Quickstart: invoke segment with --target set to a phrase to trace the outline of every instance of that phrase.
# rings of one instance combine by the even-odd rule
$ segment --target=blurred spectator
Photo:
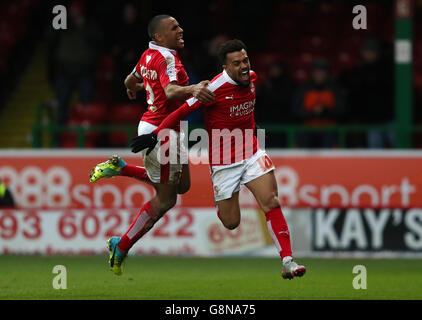
[[[258,124],[285,124],[291,122],[291,117],[290,106],[292,97],[292,93],[294,89],[294,84],[292,79],[288,73],[285,64],[281,62],[274,62],[269,67],[267,80],[262,84],[257,86],[257,107],[255,110],[255,117]],[[266,147],[280,147],[285,145],[285,135],[276,133],[266,137]]]
[[[112,29],[114,33],[112,37],[112,44],[111,53],[114,58],[115,68],[113,76],[113,100],[116,102],[128,102],[124,81],[126,77],[132,70],[138,61],[142,53],[142,49],[141,45],[147,41],[141,41],[143,35],[147,36],[146,30],[142,30],[140,27],[142,26],[138,19],[138,10],[131,2],[124,5],[121,14],[120,23],[115,24],[115,28]]]
[[[378,40],[374,38],[368,38],[362,45],[360,52],[360,62],[357,67],[347,71],[340,77],[342,85],[348,90],[348,98],[350,102],[351,110],[351,115],[350,122],[357,124],[387,124],[393,122],[394,118],[393,73],[393,61],[387,57],[381,56],[380,44]],[[377,130],[372,130],[368,132],[365,143],[368,148],[380,148],[391,147],[393,144],[393,136],[392,132],[384,132]]]
[[[58,102],[58,107],[57,122],[60,124],[65,124],[67,120],[70,100],[74,91],[77,90],[80,102],[85,103],[93,102],[94,92],[95,73],[99,56],[102,48],[102,34],[99,28],[95,22],[87,19],[86,10],[86,5],[83,1],[75,0],[70,4],[68,28],[65,30],[56,30],[52,31],[50,40],[51,68],[51,73],[54,88]]]
[[[187,46],[181,53],[182,59],[189,77],[189,83],[197,83],[203,80],[212,80],[216,74],[221,72],[222,70],[221,62],[217,59],[217,51],[221,44],[230,39],[226,34],[219,34],[208,41],[204,41],[202,46]],[[190,125],[197,125],[201,126],[203,122],[203,113],[199,110],[191,114],[186,119]]]
[[[195,68],[202,79],[202,80],[206,79],[210,80],[218,73],[222,72],[222,67],[220,62],[217,57],[217,52],[220,45],[230,39],[229,35],[223,34],[219,34],[211,39],[206,43],[202,53],[198,54],[195,63]]]
[[[15,204],[13,196],[11,192],[7,187],[5,183],[2,182],[1,177],[0,179],[0,207],[15,207]]]
[[[339,124],[345,114],[345,103],[342,91],[336,83],[330,76],[328,60],[322,59],[317,59],[313,64],[310,81],[299,88],[294,95],[292,105],[292,111],[297,121],[306,126],[326,126]],[[331,148],[337,146],[337,133],[326,131],[318,131],[316,132],[306,132],[298,134],[297,139],[298,147],[305,148]]]

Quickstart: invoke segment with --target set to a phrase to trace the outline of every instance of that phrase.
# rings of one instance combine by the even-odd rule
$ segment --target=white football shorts
[[[180,133],[170,129],[170,137],[171,145],[174,146],[174,141],[177,141],[177,148],[171,149],[171,161],[163,161],[160,164],[160,148],[161,142],[157,143],[154,149],[146,156],[147,149],[142,150],[141,153],[146,171],[151,181],[155,183],[159,183],[178,184],[180,181],[182,170],[182,164],[180,159],[187,159],[187,152],[184,144],[178,142],[183,141],[183,132]],[[140,121],[138,127],[138,135],[147,134],[155,130],[158,127],[145,121]],[[177,155],[174,154],[173,150],[177,151]]]
[[[250,158],[232,164],[217,166],[212,166],[210,169],[214,192],[214,198],[216,202],[219,201],[231,198],[234,193],[240,191],[240,185],[245,184],[275,169],[271,160],[264,150],[258,149],[258,151]]]

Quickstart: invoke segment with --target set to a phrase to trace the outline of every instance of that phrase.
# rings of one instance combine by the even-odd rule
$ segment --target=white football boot
[[[301,277],[306,273],[306,269],[304,265],[299,265],[291,258],[289,259],[284,259],[283,264],[282,276],[284,279],[288,279],[290,280],[294,278],[295,277]]]

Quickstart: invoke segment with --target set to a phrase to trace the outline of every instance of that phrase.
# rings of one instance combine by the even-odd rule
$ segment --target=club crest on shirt
[[[251,81],[250,86],[251,93],[254,93],[255,89],[255,87],[253,83]]]
[[[174,66],[172,67],[168,67],[165,72],[165,74],[169,76],[170,77],[176,77],[177,73],[176,67],[175,69]]]
[[[151,105],[150,107],[149,105],[149,109],[151,112],[155,112],[157,110],[156,106]]]
[[[165,71],[166,75],[168,75],[169,77],[173,76],[176,76],[176,70],[172,69],[168,69]]]

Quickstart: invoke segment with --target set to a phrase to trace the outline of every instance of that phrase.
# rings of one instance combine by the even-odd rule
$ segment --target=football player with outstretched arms
[[[234,229],[239,225],[241,218],[239,202],[239,192],[241,184],[245,185],[253,194],[266,217],[268,230],[280,255],[283,267],[282,272],[283,278],[290,279],[303,276],[306,271],[305,267],[296,263],[292,257],[289,229],[281,209],[278,194],[277,184],[274,173],[274,166],[271,160],[264,150],[260,149],[255,133],[254,109],[256,96],[255,87],[257,76],[250,68],[250,63],[244,43],[239,40],[229,40],[220,47],[219,54],[223,67],[223,72],[216,76],[207,87],[215,94],[215,100],[211,102],[202,102],[193,97],[162,121],[160,125],[150,133],[141,135],[133,139],[132,146],[132,152],[151,152],[156,148],[160,139],[169,128],[176,128],[181,120],[191,113],[201,108],[204,113],[205,125],[209,139],[209,160],[215,200],[218,216],[225,227],[229,229]]]
[[[213,101],[215,95],[207,88],[208,80],[195,85],[189,85],[188,76],[180,59],[177,51],[184,48],[183,31],[176,19],[168,15],[158,15],[151,19],[148,26],[148,33],[151,39],[149,47],[143,54],[132,72],[124,81],[129,99],[135,99],[137,91],[146,89],[148,109],[142,116],[138,128],[138,135],[146,134],[155,130],[168,115],[179,108],[188,97],[192,96],[204,103],[209,103]],[[157,158],[157,151],[146,154],[144,151],[142,155],[145,167],[127,164],[123,159],[116,155],[93,168],[90,177],[90,182],[95,182],[100,179],[113,177],[118,175],[131,177],[152,185],[155,189],[156,195],[141,208],[139,213],[122,237],[112,237],[107,241],[110,254],[109,264],[113,272],[119,276],[122,272],[122,263],[131,247],[170,209],[176,204],[177,194],[186,193],[190,187],[190,180],[189,165],[180,163],[160,164]],[[172,131],[172,135],[179,136],[178,132]],[[179,152],[186,152],[182,148]]]

